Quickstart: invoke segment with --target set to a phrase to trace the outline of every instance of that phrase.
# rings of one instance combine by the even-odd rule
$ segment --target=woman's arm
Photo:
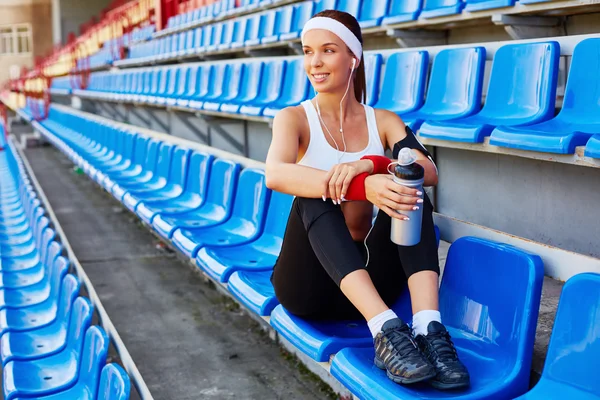
[[[399,116],[392,112],[385,110],[377,109],[376,112],[378,127],[379,131],[384,133],[386,142],[389,149],[393,149],[395,144],[407,137],[406,126]],[[425,169],[424,186],[433,186],[437,185],[438,181],[437,169],[428,157],[421,151],[419,149],[413,148],[417,157],[417,162]]]
[[[266,184],[268,188],[287,194],[309,198],[320,198],[323,194],[323,182],[328,172],[296,164],[300,139],[300,122],[297,113],[291,108],[286,108],[277,113],[273,121],[272,133],[272,140],[266,160]]]

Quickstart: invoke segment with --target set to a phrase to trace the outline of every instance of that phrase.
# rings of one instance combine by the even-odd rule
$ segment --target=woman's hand
[[[391,217],[403,220],[409,220],[408,216],[396,211],[412,211],[422,207],[423,200],[420,198],[421,194],[418,190],[404,186],[394,182],[391,175],[381,174],[368,176],[365,181],[365,191],[367,200],[382,210]]]
[[[341,204],[341,199],[343,201],[349,186],[353,178],[362,173],[367,173],[371,174],[373,170],[373,162],[369,160],[359,160],[353,162],[338,164],[331,169],[326,176],[323,183],[323,199],[330,197],[335,204]]]

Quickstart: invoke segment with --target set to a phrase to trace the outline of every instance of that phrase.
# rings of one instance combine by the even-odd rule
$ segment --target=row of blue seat
[[[186,256],[193,259],[198,267],[217,282],[226,285],[231,294],[259,316],[270,317],[270,324],[285,338],[315,360],[325,362],[332,360],[332,374],[361,399],[424,398],[513,398],[527,392],[530,367],[544,271],[541,259],[511,246],[471,237],[461,238],[451,245],[440,290],[440,308],[446,325],[450,329],[461,357],[472,372],[472,387],[465,392],[449,394],[420,386],[398,386],[387,379],[384,372],[373,367],[372,339],[364,321],[307,321],[289,314],[277,301],[269,278],[280,248],[292,197],[266,189],[262,171],[251,168],[241,169],[238,164],[141,135],[131,130],[66,110],[51,109],[49,118],[40,124],[40,131],[98,183]],[[557,371],[546,368],[541,383],[526,398],[545,398],[549,392],[560,397],[572,393],[587,393],[588,398],[598,399],[596,382],[590,369],[575,377],[567,370],[573,362],[578,373],[585,363],[583,356],[594,360],[600,353],[600,339],[594,318],[600,309],[600,277],[583,275],[576,278],[589,286],[583,291],[570,289],[571,296],[563,302],[577,304],[587,316],[577,323],[579,329],[572,339],[564,339],[562,335],[574,311],[556,323],[558,340],[553,338],[548,365],[560,364]],[[410,297],[406,292],[392,308],[407,321],[411,320]],[[587,345],[586,349],[570,347],[581,339]],[[551,381],[558,373],[561,377],[560,383]]]
[[[441,50],[435,58],[428,78],[429,57],[427,51],[406,51],[389,54],[383,67],[383,56],[377,53],[365,54],[367,85],[367,104],[396,112],[422,137],[460,142],[481,143],[488,137],[491,145],[533,151],[573,155],[577,146],[587,145],[586,156],[599,158],[598,143],[600,131],[600,87],[597,83],[600,75],[600,38],[589,38],[578,43],[574,50],[561,111],[555,117],[555,104],[560,51],[557,41],[505,45],[498,49],[493,59],[485,105],[481,107],[485,54],[483,46]],[[298,104],[309,97],[311,91],[301,58],[281,58],[267,61],[253,60],[245,62],[218,62],[93,74],[87,90],[74,90],[75,94],[104,100],[186,107],[194,109],[257,116],[273,117],[281,108]],[[60,87],[68,77],[63,80],[53,87]]]
[[[93,306],[87,298],[78,296],[80,285],[78,279],[69,272],[70,262],[61,255],[63,248],[56,240],[56,231],[48,226],[50,222],[26,175],[21,161],[9,146],[0,151],[0,309],[0,356],[3,372],[3,399],[31,398],[54,400],[90,399],[125,400],[129,398],[130,384],[127,374],[117,364],[105,364],[110,340],[102,328],[91,324],[93,311]]]

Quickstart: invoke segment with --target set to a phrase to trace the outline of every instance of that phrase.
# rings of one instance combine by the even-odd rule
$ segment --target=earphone
[[[353,61],[352,68],[350,69],[354,70],[356,63],[356,58],[353,58]]]

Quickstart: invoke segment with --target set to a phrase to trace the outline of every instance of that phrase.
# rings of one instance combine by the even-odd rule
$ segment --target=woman
[[[428,153],[396,114],[363,105],[365,93],[365,72],[362,54],[362,37],[359,24],[351,14],[327,9],[315,15],[305,26],[302,33],[305,71],[318,95],[300,105],[281,110],[273,120],[273,136],[266,163],[267,187],[296,196],[288,221],[281,252],[273,272],[272,280],[278,300],[290,312],[303,318],[346,319],[362,316],[366,319],[374,339],[376,366],[386,370],[389,378],[398,383],[407,384],[424,381],[439,389],[453,389],[469,386],[469,374],[458,358],[453,344],[441,321],[438,305],[438,286],[439,268],[431,205],[427,196],[393,182],[386,168],[391,161],[383,157],[386,148],[393,149],[394,159],[402,147],[413,148],[425,172],[425,186],[437,185],[437,170]],[[395,245],[390,239],[391,218],[408,219],[403,213],[423,206],[422,238],[419,244],[408,247]],[[408,281],[414,315],[412,330],[387,306],[396,301]],[[372,227],[373,204],[380,210]]]

